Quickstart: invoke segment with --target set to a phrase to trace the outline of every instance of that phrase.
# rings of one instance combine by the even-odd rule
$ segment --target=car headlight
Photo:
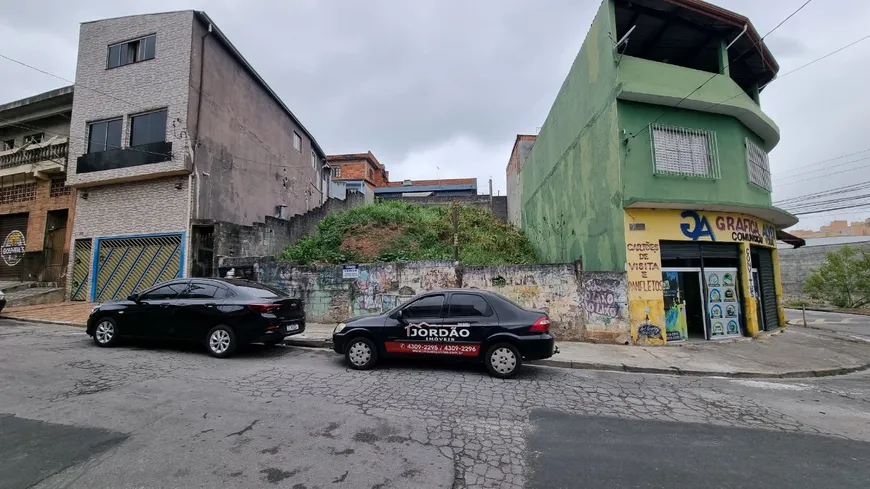
[[[92,314],[99,310],[100,305],[96,305],[92,308],[91,313]]]
[[[346,323],[342,323],[344,322],[340,323],[335,327],[334,332],[335,333],[341,332],[342,330],[346,328]]]

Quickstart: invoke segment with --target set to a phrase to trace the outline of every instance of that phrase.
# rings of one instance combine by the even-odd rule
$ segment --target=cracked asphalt
[[[579,487],[674,487],[751,487],[791,480],[790,487],[870,487],[870,373],[831,378],[772,381],[681,377],[527,367],[513,380],[491,379],[480,366],[448,363],[388,363],[369,373],[350,370],[331,352],[284,347],[249,347],[230,360],[213,359],[194,346],[135,342],[101,350],[79,329],[0,320],[0,431],[18,434],[0,439],[0,488],[126,488],[251,487],[307,489],[320,488],[470,488]],[[58,444],[70,444],[70,450],[58,450]]]

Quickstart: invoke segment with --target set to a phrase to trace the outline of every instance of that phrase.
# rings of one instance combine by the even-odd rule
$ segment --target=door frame
[[[671,272],[676,272],[697,273],[699,277],[699,287],[702,300],[704,327],[704,340],[710,340],[706,295],[704,290],[705,284],[702,267],[663,267],[661,270],[662,273]]]

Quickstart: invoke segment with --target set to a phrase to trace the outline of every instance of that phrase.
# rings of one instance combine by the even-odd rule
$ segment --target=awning
[[[797,248],[805,246],[806,242],[804,239],[793,235],[782,230],[776,230],[776,236],[777,240],[793,246],[793,248]]]

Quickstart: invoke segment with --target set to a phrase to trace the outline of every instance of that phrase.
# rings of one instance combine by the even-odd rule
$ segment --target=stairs
[[[44,282],[0,282],[0,290],[4,293],[7,303],[5,308],[23,306],[47,304],[61,302],[64,300],[65,290],[56,283]]]

